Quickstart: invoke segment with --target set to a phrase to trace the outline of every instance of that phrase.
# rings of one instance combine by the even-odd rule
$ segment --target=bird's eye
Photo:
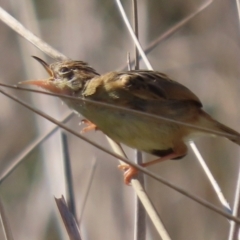
[[[69,68],[65,67],[63,67],[59,70],[62,74],[63,73],[69,72]]]

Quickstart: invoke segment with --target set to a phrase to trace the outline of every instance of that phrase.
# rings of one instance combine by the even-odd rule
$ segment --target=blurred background
[[[148,54],[149,59],[155,70],[163,72],[191,89],[202,100],[205,110],[221,122],[239,131],[240,114],[238,106],[240,99],[240,69],[239,24],[237,10],[235,1],[217,0],[173,35]],[[0,0],[0,5],[31,31],[71,59],[84,60],[101,73],[119,69],[126,64],[128,51],[133,59],[133,43],[126,29],[114,0],[54,0],[50,1],[42,0]],[[63,170],[61,134],[59,130],[26,156],[21,163],[0,185],[0,195],[10,222],[14,237],[19,240],[32,239],[68,239],[53,198],[66,194]],[[122,173],[117,169],[118,161],[74,136],[67,134],[72,167],[75,197],[78,217],[82,214],[80,226],[83,239],[108,240],[133,239],[133,231],[134,193],[132,188],[124,185]],[[229,222],[223,217],[203,207],[171,189],[152,179],[146,177],[146,188],[171,237],[178,240],[227,239],[229,231]],[[52,124],[4,96],[0,94],[0,177],[23,151],[35,140],[52,128]],[[36,55],[50,63],[54,61],[35,48],[26,40],[20,37],[6,25],[0,21],[0,81],[11,85],[29,79],[43,78],[48,75],[31,56]],[[170,0],[166,1],[146,0],[138,0],[139,29],[140,40],[144,49],[152,41],[181,20],[198,9],[205,2],[198,0]],[[239,166],[240,147],[223,138],[202,138],[195,141],[231,207],[233,203]],[[190,148],[189,153],[182,161],[167,161],[148,169],[170,181],[220,207],[220,203]],[[24,100],[59,120],[70,111],[59,99],[34,93],[6,90],[10,93]],[[84,135],[110,149],[105,137],[101,132],[91,132]],[[147,239],[160,239],[150,220],[147,218]],[[81,117],[74,116],[66,125],[79,132],[83,128],[79,124]],[[123,5],[132,21],[132,6],[131,1],[122,0]],[[83,205],[90,177],[92,181],[83,214]],[[126,153],[131,160],[134,156],[134,151],[126,147]],[[0,227],[0,239],[4,239],[2,230]],[[144,154],[144,158],[149,159],[154,157]],[[141,61],[141,68],[147,68]]]

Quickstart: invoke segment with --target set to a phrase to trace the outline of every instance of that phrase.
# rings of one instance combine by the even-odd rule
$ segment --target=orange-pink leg
[[[96,130],[94,131],[98,130],[97,126],[88,120],[87,119],[83,119],[81,122],[81,124],[86,124],[87,126],[88,127],[84,127],[81,131],[81,133],[85,133],[89,131]]]
[[[124,174],[124,182],[126,185],[130,185],[130,183],[133,177],[135,177],[138,173],[139,170],[134,167],[127,164],[122,164],[118,166],[118,168],[125,171]],[[154,160],[146,163],[141,164],[142,167],[146,167],[157,163],[172,159],[180,157],[186,154],[172,153],[168,155]]]

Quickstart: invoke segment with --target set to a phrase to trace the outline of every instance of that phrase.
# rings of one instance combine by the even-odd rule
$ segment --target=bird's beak
[[[23,85],[33,85],[45,88],[46,86],[46,89],[49,84],[50,79],[49,81],[49,79],[41,79],[39,80],[29,80],[17,83]]]
[[[47,89],[50,87],[50,81],[51,83],[54,79],[54,75],[53,72],[50,67],[46,62],[39,58],[35,56],[32,57],[37,60],[44,68],[48,73],[51,76],[47,79],[31,80],[20,82],[18,83],[20,84],[33,85],[41,87]]]
[[[39,58],[35,56],[31,56],[38,61],[45,69],[49,74],[51,78],[52,76],[53,78],[53,73],[49,65],[49,64],[46,63],[46,62]]]

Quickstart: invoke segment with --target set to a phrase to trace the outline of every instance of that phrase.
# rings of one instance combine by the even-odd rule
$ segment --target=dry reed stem
[[[66,193],[67,203],[69,210],[73,215],[76,220],[77,220],[76,207],[74,193],[73,181],[72,174],[71,164],[69,150],[68,145],[68,141],[66,133],[62,131],[61,134],[63,157],[64,167],[64,171],[66,186]]]
[[[80,240],[82,239],[80,235],[80,233],[76,220],[73,215],[69,210],[65,200],[63,196],[60,198],[55,198],[56,203],[66,229],[70,240]]]
[[[135,195],[134,198],[135,203],[134,216],[134,240],[145,240],[146,238],[146,214],[145,205],[147,208],[148,204],[143,205],[139,199],[138,195]],[[134,32],[137,38],[139,38],[138,17],[138,4],[137,0],[132,0],[132,6],[133,24]],[[139,53],[137,48],[134,43],[135,62],[134,66],[134,70],[138,70],[139,68]],[[138,165],[143,163],[142,155],[141,151],[137,150],[135,150],[135,161]],[[144,176],[142,172],[139,172],[137,178],[139,182],[140,185],[144,187]],[[130,61],[129,62],[129,71],[131,70]],[[170,236],[164,236],[163,240],[164,239],[165,239]],[[149,214],[150,216],[153,214]],[[162,222],[161,225],[163,225]]]
[[[131,179],[131,184],[135,191],[138,197],[145,209],[153,223],[157,231],[163,240],[169,240],[171,239],[163,224],[159,215],[143,187],[139,180],[135,179]],[[110,145],[114,151],[115,152],[119,155],[126,159],[126,155],[123,150],[120,144],[115,142],[111,139],[107,137],[107,139]],[[134,234],[136,235],[140,235],[140,231]],[[120,164],[123,164],[122,160],[121,162],[120,160]],[[145,235],[143,234],[140,236],[142,237]],[[136,164],[136,166],[141,166],[137,164]],[[125,160],[124,163],[126,163]],[[136,221],[135,224],[136,226]]]

